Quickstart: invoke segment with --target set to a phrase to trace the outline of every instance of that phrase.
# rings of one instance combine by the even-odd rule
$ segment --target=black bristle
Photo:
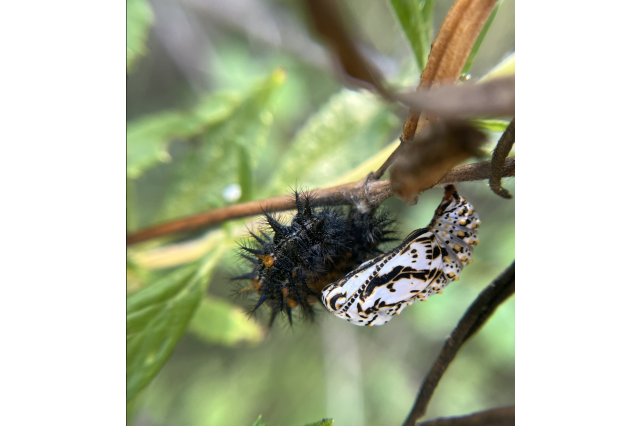
[[[248,230],[249,234],[257,241],[263,246],[264,246],[269,242],[266,240],[264,240],[259,237],[256,235],[250,230]]]
[[[256,310],[267,300],[267,296],[266,294],[262,294],[259,299],[258,301],[252,310],[251,313],[255,313]]]
[[[257,259],[244,254],[245,253],[240,253],[239,255],[243,258],[256,265],[259,265],[260,263],[261,262]]]
[[[245,246],[240,246],[241,249],[245,251],[254,255],[261,255],[264,253],[260,250],[252,249],[252,248]]]
[[[250,272],[239,276],[233,277],[232,276],[231,280],[250,280],[255,278],[253,272]]]

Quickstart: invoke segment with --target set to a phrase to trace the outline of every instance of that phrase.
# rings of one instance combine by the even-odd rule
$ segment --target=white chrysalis
[[[458,276],[463,267],[470,263],[473,249],[478,243],[477,230],[481,222],[475,214],[473,206],[459,196],[453,184],[445,187],[445,194],[441,203],[435,212],[434,217],[427,227],[413,232],[398,247],[363,264],[340,280],[325,287],[322,292],[322,302],[327,309],[339,317],[359,326],[382,325],[415,301],[425,301],[431,294],[439,292],[452,281],[458,280]]]

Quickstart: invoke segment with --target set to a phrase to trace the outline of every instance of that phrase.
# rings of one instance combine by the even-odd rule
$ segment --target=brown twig
[[[378,91],[383,97],[389,97],[381,72],[362,55],[351,36],[340,15],[337,5],[334,0],[306,0],[307,7],[316,30],[331,46],[338,58],[343,70],[347,75],[349,82],[362,86],[372,91]]]
[[[510,426],[515,425],[515,406],[507,407],[496,408],[459,417],[439,418],[432,420],[419,423],[416,426]]]
[[[196,231],[229,220],[260,214],[263,210],[274,211],[283,211],[295,208],[295,202],[290,196],[284,195],[263,200],[253,201],[220,208],[157,225],[127,235],[127,246],[170,234]],[[313,191],[313,206],[324,205],[344,205],[353,204],[376,205],[392,196],[389,180],[367,182],[366,178],[360,181],[334,187]],[[489,161],[457,167],[452,170],[435,186],[443,186],[465,181],[478,181],[488,179],[490,175],[491,166]],[[515,176],[515,157],[510,157],[505,164],[503,177]]]
[[[484,83],[460,85],[450,85],[412,93],[405,93],[393,95],[395,99],[404,104],[410,106],[413,111],[419,111],[446,119],[451,118],[455,119],[488,116],[515,116],[515,76],[510,76],[490,80]]]
[[[447,368],[461,347],[485,322],[493,313],[498,306],[515,292],[515,260],[509,267],[486,288],[482,292],[468,309],[446,342],[438,358],[425,378],[411,412],[405,421],[404,426],[414,426],[419,418],[426,414],[427,406],[439,382]]]
[[[493,153],[491,164],[491,176],[489,181],[490,187],[494,193],[504,198],[510,199],[512,196],[507,190],[503,188],[501,183],[503,166],[508,155],[512,148],[515,141],[515,118],[509,125],[501,137]]]

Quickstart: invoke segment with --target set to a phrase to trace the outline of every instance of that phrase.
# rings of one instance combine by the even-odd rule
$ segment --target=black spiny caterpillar
[[[297,212],[288,226],[269,213],[264,213],[266,224],[259,232],[260,236],[250,231],[252,238],[241,245],[240,255],[252,263],[252,272],[233,278],[251,282],[239,292],[254,290],[260,295],[251,313],[255,312],[264,302],[271,308],[270,327],[279,314],[285,314],[292,324],[292,309],[299,306],[303,316],[313,319],[313,305],[318,301],[325,286],[340,279],[359,265],[381,253],[378,247],[382,242],[395,240],[389,236],[393,233],[393,221],[385,211],[361,213],[354,208],[347,212],[341,207],[312,208],[310,194],[294,191]]]

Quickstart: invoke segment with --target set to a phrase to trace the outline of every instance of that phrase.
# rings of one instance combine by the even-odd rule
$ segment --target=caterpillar
[[[251,266],[251,271],[231,279],[249,281],[248,285],[240,289],[239,293],[251,290],[258,294],[258,299],[250,313],[254,313],[263,303],[271,309],[269,327],[280,314],[284,314],[292,325],[292,310],[298,307],[303,317],[313,320],[315,303],[320,300],[321,292],[325,286],[340,279],[363,262],[383,252],[377,247],[382,243],[395,240],[392,217],[382,209],[363,214],[354,208],[347,211],[340,207],[313,208],[310,193],[294,191],[293,195],[297,210],[289,225],[270,213],[264,212],[264,223],[257,233],[249,231],[250,237],[240,245],[240,256],[247,260]]]
[[[473,249],[478,243],[477,230],[481,223],[472,205],[459,195],[453,184],[445,187],[445,194],[432,219],[426,228],[419,229],[413,232],[396,248],[364,263],[341,279],[325,287],[322,292],[321,301],[326,308],[337,316],[357,325],[364,326],[381,325],[391,320],[394,315],[400,314],[402,310],[416,301],[425,301],[434,293],[438,293],[452,281],[456,281],[463,267],[472,262]]]

